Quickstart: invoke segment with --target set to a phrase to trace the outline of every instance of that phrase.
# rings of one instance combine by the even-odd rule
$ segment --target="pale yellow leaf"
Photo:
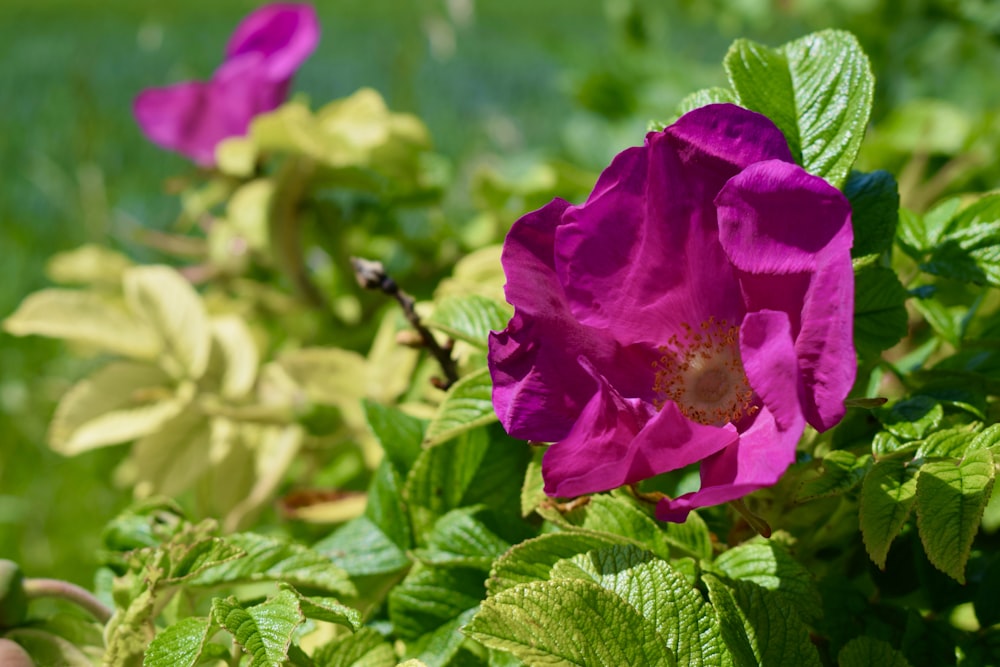
[[[201,377],[208,365],[211,343],[211,335],[208,318],[200,297],[188,281],[175,270],[166,266],[155,265],[132,268],[125,273],[124,286],[127,301],[132,310],[154,330],[162,342],[164,366],[172,373],[195,380]]]
[[[139,359],[155,359],[161,348],[155,332],[144,322],[134,316],[118,298],[87,291],[51,288],[38,291],[28,296],[13,314],[4,321],[4,329],[15,336],[40,335],[92,346],[101,350]]]

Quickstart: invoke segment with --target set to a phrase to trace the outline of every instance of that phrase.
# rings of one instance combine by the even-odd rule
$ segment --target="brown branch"
[[[350,259],[358,284],[368,290],[378,290],[396,299],[402,309],[407,320],[419,335],[423,346],[431,353],[438,362],[445,376],[445,380],[434,382],[440,388],[446,390],[459,379],[456,361],[452,358],[450,347],[439,344],[430,331],[422,322],[415,310],[415,300],[398,286],[394,280],[387,274],[381,262],[355,257]]]

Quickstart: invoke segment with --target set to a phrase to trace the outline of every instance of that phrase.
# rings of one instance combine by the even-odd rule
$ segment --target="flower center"
[[[668,401],[673,401],[687,418],[703,424],[716,425],[739,421],[743,417],[756,413],[760,408],[753,402],[753,392],[749,385],[743,368],[738,345],[738,326],[729,326],[725,319],[717,322],[712,316],[695,328],[682,322],[683,333],[671,336],[667,343],[659,348],[664,355],[652,365],[655,371],[653,390],[658,395],[653,404],[659,409]]]

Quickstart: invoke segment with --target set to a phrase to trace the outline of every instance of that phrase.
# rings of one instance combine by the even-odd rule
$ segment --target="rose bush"
[[[774,483],[795,459],[795,448],[807,423],[823,431],[840,421],[857,370],[852,335],[853,294],[851,209],[841,192],[796,165],[783,135],[768,118],[733,105],[711,105],[688,113],[662,132],[649,133],[644,146],[626,149],[604,170],[587,202],[577,207],[558,199],[516,221],[506,239],[502,260],[507,280],[506,295],[516,312],[505,330],[491,334],[489,353],[494,406],[506,430],[517,438],[553,442],[542,459],[545,490],[550,496],[569,497],[607,490],[700,462],[701,489],[658,502],[657,517],[682,522],[692,508],[723,503]]]
[[[235,30],[226,48],[224,61],[208,82],[190,81],[142,91],[135,100],[133,110],[139,126],[149,139],[160,146],[183,154],[205,168],[215,165],[215,146],[225,138],[244,135],[255,115],[277,108],[285,99],[292,76],[304,60],[312,53],[319,39],[319,25],[314,9],[308,5],[276,3],[264,6],[248,15]]]

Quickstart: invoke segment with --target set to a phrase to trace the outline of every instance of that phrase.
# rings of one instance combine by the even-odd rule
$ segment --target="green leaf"
[[[712,104],[725,103],[737,103],[736,95],[729,88],[713,87],[694,92],[685,97],[679,104],[677,108],[677,115],[680,116],[695,109]]]
[[[126,271],[123,280],[124,293],[129,306],[138,317],[152,328],[159,338],[162,348],[161,363],[166,364],[165,370],[176,376],[196,380],[200,378],[207,368],[211,346],[211,333],[207,314],[200,297],[188,281],[175,270],[166,266],[137,266]]]
[[[735,90],[740,104],[771,119],[784,134],[795,159],[809,172],[823,177],[838,188],[843,184],[859,151],[872,106],[874,87],[874,79],[868,59],[853,35],[844,31],[825,30],[772,49],[745,39],[737,40],[726,55],[724,62],[731,86]]]
[[[667,562],[633,545],[623,545],[603,548],[558,562],[552,571],[553,579],[569,576],[586,577],[616,594],[651,622],[677,660],[678,664],[693,667],[729,664],[715,611],[683,575],[673,570]]]
[[[429,667],[442,667],[451,666],[458,667],[467,663],[458,657],[463,645],[470,644],[474,641],[467,638],[461,631],[471,620],[478,611],[478,605],[465,611],[450,621],[440,626],[407,646],[407,655],[416,655],[414,659],[401,664],[399,667],[407,665]],[[478,665],[482,664],[477,661],[472,664]]]
[[[908,518],[915,500],[917,484],[917,467],[896,458],[877,462],[863,479],[859,512],[860,526],[864,543],[871,559],[880,569],[884,569],[889,548]]]
[[[211,615],[213,621],[230,633],[251,657],[251,664],[256,667],[280,667],[286,660],[294,631],[304,620],[294,593],[288,590],[283,590],[273,597],[260,604],[245,609],[234,597],[213,600]]]
[[[973,283],[981,285],[1000,286],[1000,221],[969,227],[946,235],[934,249],[928,261],[919,267],[925,272],[968,283]]]
[[[175,394],[168,376],[152,365],[126,361],[110,362],[74,385],[61,399],[50,426],[49,443],[54,450],[66,456],[72,456],[94,448],[127,442],[155,432],[184,408],[184,398]]]
[[[247,557],[205,570],[191,581],[189,585],[204,586],[265,581],[279,581],[289,583],[299,588],[314,589],[337,594],[351,595],[355,592],[345,571],[320,553],[304,546],[272,537],[251,533],[238,533],[226,537],[227,542],[247,552]]]
[[[542,475],[542,460],[545,451],[545,447],[532,447],[532,458],[528,464],[520,497],[521,517],[528,517],[547,497],[544,491],[544,481]]]
[[[187,617],[157,633],[147,648],[143,662],[143,667],[194,667],[203,653],[211,625],[209,618]]]
[[[637,507],[628,499],[601,494],[591,496],[588,503],[572,514],[566,517],[573,524],[590,531],[619,535],[649,550],[663,558],[669,558],[671,554],[667,535],[661,524]]]
[[[560,560],[601,548],[625,543],[625,539],[614,535],[582,532],[571,532],[548,533],[515,545],[495,562],[486,584],[491,597],[520,584],[548,579],[553,566]]]
[[[696,559],[705,560],[712,558],[713,546],[711,532],[703,519],[698,513],[693,511],[689,513],[687,519],[682,523],[669,522],[664,525],[666,543],[673,549],[690,554]]]
[[[512,313],[511,307],[504,303],[482,296],[473,294],[461,296],[446,296],[435,302],[434,312],[424,321],[428,326],[444,333],[453,339],[465,341],[482,349],[486,349],[488,336],[491,331],[499,331],[505,328]]]
[[[341,625],[355,632],[362,627],[361,615],[357,610],[342,604],[333,598],[323,597],[308,597],[301,594],[293,587],[287,584],[280,584],[279,588],[283,591],[288,591],[295,595],[300,609],[305,618]]]
[[[426,426],[426,421],[409,416],[397,409],[388,407],[366,399],[363,403],[368,424],[381,445],[387,456],[400,474],[404,476],[419,456]]]
[[[773,591],[794,606],[801,617],[810,622],[816,621],[822,610],[822,600],[811,573],[778,543],[765,540],[756,540],[731,549],[718,556],[713,566],[733,580],[752,582],[765,589]]]
[[[402,500],[402,481],[395,469],[388,461],[383,461],[376,470],[368,489],[368,499],[365,514],[393,543],[403,550],[409,549],[414,543],[409,518]]]
[[[101,350],[141,360],[155,360],[160,352],[160,343],[153,329],[129,311],[119,298],[86,291],[63,289],[45,289],[29,295],[10,316],[3,321],[3,329],[16,336],[39,335],[91,346]]]
[[[402,582],[392,590],[388,597],[389,616],[395,632],[405,641],[413,641],[449,622],[468,610],[477,606],[485,595],[483,583],[484,573],[476,569],[430,567],[417,564]]]
[[[318,649],[313,656],[314,662],[321,667],[396,667],[397,662],[395,653],[392,648],[378,632],[371,628],[365,627],[360,629],[357,633],[340,638]]]
[[[851,172],[843,190],[852,206],[852,225],[854,232],[854,241],[851,253],[851,257],[862,257],[875,254],[879,255],[891,249],[895,236],[897,223],[899,216],[899,197],[897,184],[893,176],[888,172],[881,170],[870,173]]]
[[[807,480],[800,489],[797,495],[797,501],[803,501],[839,495],[850,492],[859,485],[873,464],[872,455],[866,454],[859,457],[846,450],[834,450],[824,456],[822,462],[823,471],[818,477]]]
[[[750,581],[726,581],[707,574],[704,580],[708,588],[709,596],[719,616],[722,635],[737,667],[765,665],[793,665],[805,667],[820,667],[821,663],[817,650],[810,640],[808,628],[804,625],[797,611],[785,598]]]
[[[858,271],[855,277],[855,305],[854,328],[855,345],[863,352],[876,353],[891,347],[906,335],[908,317],[904,304],[909,295],[892,270],[881,266],[867,266]]]
[[[361,516],[346,523],[329,536],[314,545],[314,550],[328,558],[352,577],[382,575],[400,572],[410,566],[411,560],[401,548],[377,525],[368,516]]]
[[[206,537],[189,541],[190,537],[187,533],[182,533],[160,548],[167,550],[168,562],[160,580],[160,585],[175,584],[191,580],[209,568],[222,565],[246,556],[243,550],[219,537]]]
[[[902,653],[893,649],[891,645],[881,640],[867,636],[861,636],[853,639],[842,647],[837,657],[838,667],[869,667],[877,665],[879,667],[910,667],[910,664]]]
[[[416,557],[423,562],[440,566],[453,566],[479,569],[489,571],[494,560],[509,548],[510,544],[499,537],[474,516],[484,508],[478,507],[454,509],[440,518],[434,525],[427,539],[427,548],[414,550]]]
[[[989,450],[983,449],[971,453],[959,462],[948,460],[927,462],[921,468],[916,491],[916,504],[918,531],[929,560],[933,565],[959,582],[965,584],[965,566],[986,505],[990,499],[995,473],[993,458]]]
[[[483,602],[479,612],[464,631],[487,646],[512,653],[528,664],[536,664],[554,667],[588,665],[642,665],[652,667],[668,667],[676,664],[673,656],[653,624],[615,594],[596,584],[581,580],[561,580],[523,584],[504,591]]]
[[[954,217],[961,204],[961,199],[956,197],[944,200],[922,216],[906,209],[901,209],[899,221],[897,239],[901,248],[914,259],[920,261],[938,245],[949,224]]]
[[[484,368],[463,377],[449,389],[436,414],[428,425],[423,445],[427,447],[434,447],[450,440],[472,429],[498,421],[492,402],[492,383],[488,367]]]
[[[427,533],[439,517],[458,507],[482,504],[496,509],[495,519],[514,530],[523,530],[523,523],[516,509],[519,503],[521,480],[531,454],[530,448],[522,442],[508,438],[499,426],[487,429],[474,429],[441,445],[424,450],[407,477],[404,494],[409,507],[416,542],[421,546],[425,545]]]
[[[982,424],[975,422],[974,423],[936,431],[927,436],[920,444],[915,454],[915,458],[919,459],[932,458],[962,458],[970,448],[977,435],[982,430]]]
[[[939,401],[926,395],[918,395],[897,402],[891,405],[873,411],[873,413],[891,434],[904,441],[921,439],[939,428],[944,416],[943,408]]]

